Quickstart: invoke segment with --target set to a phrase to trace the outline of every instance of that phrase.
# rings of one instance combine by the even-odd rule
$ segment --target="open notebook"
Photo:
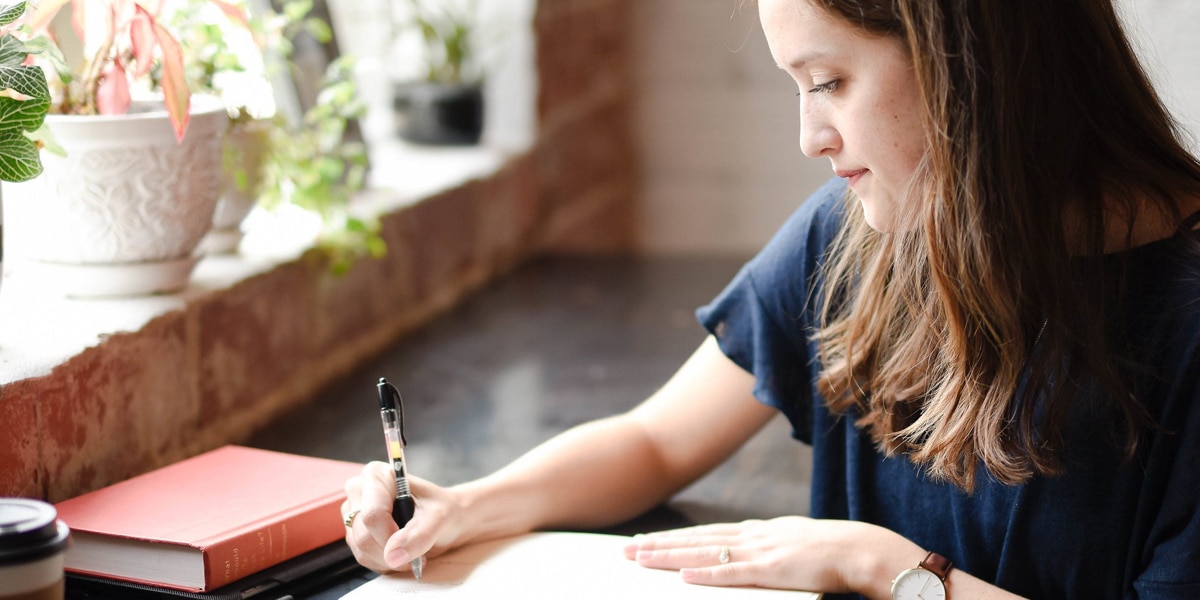
[[[420,583],[409,573],[380,576],[344,596],[343,600],[369,600],[379,598],[439,598],[446,599],[487,598],[491,600],[558,598],[581,600],[620,598],[626,600],[674,598],[728,600],[767,600],[774,598],[797,600],[818,600],[820,594],[759,588],[725,588],[698,586],[684,583],[677,572],[646,569],[623,557],[623,548],[629,537],[586,533],[542,532],[491,541],[462,548],[429,560]]]

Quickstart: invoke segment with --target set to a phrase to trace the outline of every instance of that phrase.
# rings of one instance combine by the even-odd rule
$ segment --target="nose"
[[[801,107],[800,146],[802,151],[807,157],[816,158],[834,153],[840,149],[841,139],[837,129],[822,111],[803,102]]]

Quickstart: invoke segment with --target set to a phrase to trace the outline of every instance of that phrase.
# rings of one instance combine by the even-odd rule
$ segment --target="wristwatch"
[[[944,600],[948,597],[945,581],[952,567],[952,563],[947,558],[930,551],[925,558],[915,567],[902,572],[892,581],[891,596],[892,600]]]

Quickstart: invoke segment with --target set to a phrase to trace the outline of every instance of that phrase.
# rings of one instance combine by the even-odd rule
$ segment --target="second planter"
[[[455,85],[423,82],[396,85],[394,92],[394,108],[397,130],[401,138],[414,143],[436,145],[473,145],[479,143],[483,127],[484,102],[481,84],[461,84]]]

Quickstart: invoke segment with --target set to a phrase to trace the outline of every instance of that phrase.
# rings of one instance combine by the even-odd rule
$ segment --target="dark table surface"
[[[254,447],[360,462],[386,459],[375,388],[378,377],[387,377],[404,395],[409,471],[445,486],[466,481],[496,470],[535,445],[576,424],[629,409],[660,387],[706,336],[692,313],[720,292],[744,261],[740,259],[688,258],[571,258],[541,259],[524,266],[411,335],[245,442]],[[608,531],[626,534],[693,524],[808,513],[809,449],[791,439],[786,421],[779,417],[711,474],[645,516]],[[317,599],[336,598],[371,576],[361,570],[305,597]]]

